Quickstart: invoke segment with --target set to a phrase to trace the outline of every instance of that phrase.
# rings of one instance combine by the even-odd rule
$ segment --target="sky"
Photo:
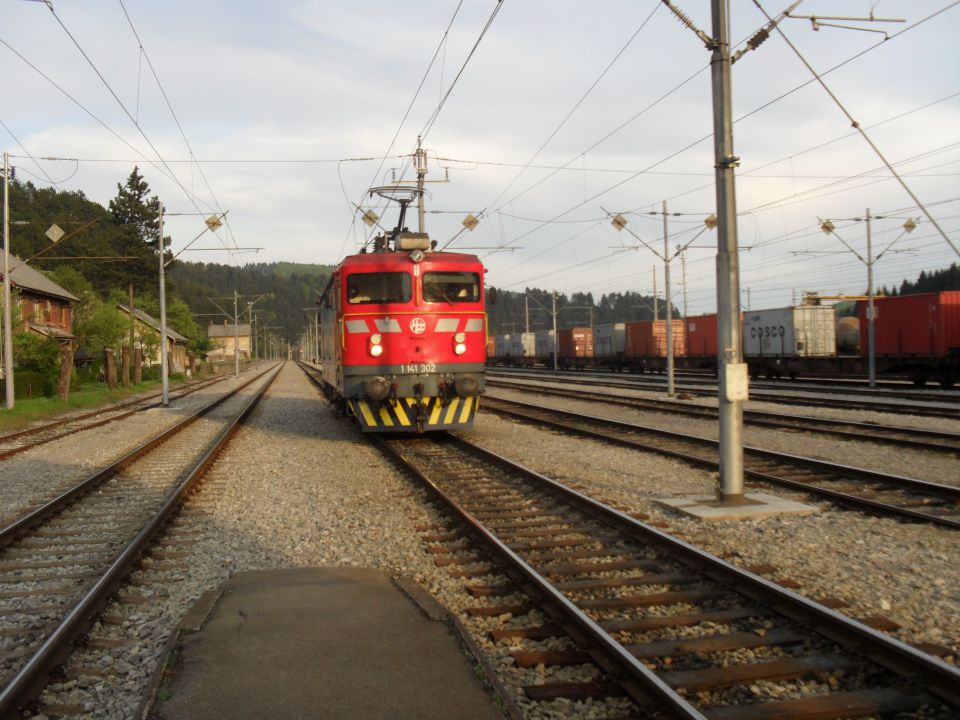
[[[333,264],[363,246],[371,232],[358,215],[371,208],[392,228],[398,212],[367,189],[414,178],[409,161],[420,134],[428,156],[426,231],[441,245],[481,256],[491,285],[520,292],[526,287],[601,294],[613,292],[665,293],[662,256],[665,201],[673,302],[690,315],[716,310],[716,233],[703,223],[715,209],[709,51],[659,0],[507,0],[331,1],[323,0],[164,2],[137,0],[0,0],[0,149],[11,153],[19,177],[108,203],[136,164],[164,204],[175,253],[204,231],[203,217],[226,211],[227,226],[195,241],[182,259],[226,263],[289,261]],[[778,26],[796,50],[776,31],[754,51],[744,52],[731,69],[742,308],[777,308],[800,302],[803,293],[858,294],[866,290],[866,212],[870,210],[876,286],[892,285],[958,261],[960,204],[960,3],[955,0],[804,0],[792,14],[904,20],[896,23],[786,18]],[[730,34],[735,52],[768,21],[754,0],[731,0]],[[703,0],[677,0],[695,28],[711,35],[709,4]],[[772,17],[787,9],[788,1],[757,0]],[[461,224],[468,212],[481,219],[472,233]],[[620,232],[609,221],[619,212],[628,222]],[[910,192],[885,167],[882,156],[897,170]],[[828,236],[819,227],[828,218],[837,230]],[[917,202],[924,204],[949,241],[933,225]],[[867,133],[870,143],[852,127],[847,114]],[[909,217],[918,223],[910,234],[902,228]]]

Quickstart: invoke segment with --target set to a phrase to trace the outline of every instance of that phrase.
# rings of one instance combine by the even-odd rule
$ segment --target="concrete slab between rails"
[[[401,587],[380,570],[348,568],[313,568],[309,569],[256,571],[238,574],[198,602],[207,618],[196,633],[194,620],[181,629],[162,664],[163,676],[141,714],[156,719],[196,720],[214,718],[319,718],[503,720],[492,692],[481,683],[475,659],[466,655],[459,638],[452,633],[448,614],[428,596],[418,598],[416,584],[406,579]]]
[[[819,508],[794,501],[782,499],[765,493],[752,493],[744,495],[743,501],[735,504],[725,504],[714,498],[667,498],[654,500],[657,503],[681,514],[707,521],[745,520],[784,515],[805,515],[819,512]]]

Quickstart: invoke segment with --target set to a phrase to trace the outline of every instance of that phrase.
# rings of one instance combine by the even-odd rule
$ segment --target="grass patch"
[[[119,387],[115,390],[111,390],[105,385],[99,383],[82,386],[71,394],[66,404],[57,397],[17,398],[13,410],[0,409],[0,433],[14,432],[22,429],[37,421],[48,420],[64,412],[82,409],[90,409],[119,402],[132,395],[160,388],[160,380],[151,380],[127,387]]]

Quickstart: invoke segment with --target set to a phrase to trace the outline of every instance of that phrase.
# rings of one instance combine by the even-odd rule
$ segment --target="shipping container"
[[[616,323],[612,324],[604,324],[595,326],[594,331],[594,357],[601,358],[614,358],[623,356],[625,343],[625,323]]]
[[[531,358],[536,357],[536,346],[535,333],[521,333],[519,337],[521,352],[521,357],[526,358]]]
[[[717,336],[717,314],[708,314],[706,315],[694,316],[685,318],[687,355],[693,357],[716,357],[718,345]]]
[[[875,299],[875,346],[877,355],[944,357],[951,349],[960,348],[960,291],[944,291],[936,293],[927,293]],[[859,315],[861,356],[866,356],[868,352],[867,341],[868,331],[867,302],[861,300],[858,304]]]
[[[803,305],[794,307],[748,312],[744,313],[743,333],[744,355],[748,357],[830,357],[836,355],[835,307],[827,305]]]
[[[558,352],[561,357],[574,358],[592,358],[594,350],[592,327],[575,327],[558,330]]]
[[[495,336],[488,336],[486,342],[486,353],[488,358],[496,357],[496,341]]]
[[[666,320],[649,320],[626,323],[625,334],[625,355],[629,358],[667,357],[667,337]],[[680,318],[671,321],[671,329],[673,337],[673,353],[674,357],[686,356],[685,333],[684,321]]]
[[[539,330],[534,333],[535,351],[535,356],[542,359],[551,358],[556,350],[556,345],[554,331],[552,330]]]
[[[498,358],[504,358],[509,357],[511,335],[507,334],[495,336],[495,356]]]

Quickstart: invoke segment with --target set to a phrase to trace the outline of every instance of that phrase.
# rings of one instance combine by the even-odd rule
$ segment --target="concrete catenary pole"
[[[666,309],[666,337],[667,371],[668,375],[667,384],[667,395],[672,398],[675,394],[674,361],[674,342],[672,328],[672,306],[670,272],[670,256],[668,234],[667,203],[664,199],[662,206],[664,241],[664,274]]]
[[[742,403],[747,397],[747,374],[742,355],[742,333],[739,310],[739,269],[737,237],[734,169],[739,162],[733,151],[730,48],[728,34],[728,0],[712,0],[712,30],[714,39],[711,61],[714,132],[716,198],[718,221],[717,287],[718,327],[720,480],[719,495],[721,501],[735,503],[743,499],[743,480]]]
[[[15,403],[13,365],[12,326],[11,284],[9,268],[10,226],[9,211],[9,154],[4,151],[3,160],[4,183],[3,200],[3,240],[4,244],[3,265],[3,355],[5,390],[5,408],[12,411]]]
[[[557,319],[556,296],[556,291],[554,290],[552,294],[552,316],[553,338],[553,370],[558,371],[558,350]]]
[[[234,335],[235,373],[235,377],[239,378],[239,355],[238,314],[238,297],[236,289],[234,295],[234,327],[235,331]]]
[[[425,190],[424,185],[427,172],[426,152],[421,148],[421,139],[418,135],[418,143],[415,158],[417,177],[418,201],[418,230],[422,233],[426,232],[425,225],[425,215],[424,196]]]
[[[162,407],[169,407],[169,393],[168,360],[167,354],[168,350],[166,316],[165,273],[165,260],[163,236],[163,224],[164,206],[160,202],[159,211],[159,292],[161,337],[160,341],[162,396]]]
[[[10,157],[9,153],[3,153],[3,160],[3,383],[6,387],[6,404],[7,410],[13,410],[13,316],[10,303]]]
[[[869,387],[874,388],[876,384],[876,349],[875,326],[875,315],[873,269],[871,218],[870,209],[867,208],[865,217],[866,221],[867,281],[868,309],[868,367]]]

